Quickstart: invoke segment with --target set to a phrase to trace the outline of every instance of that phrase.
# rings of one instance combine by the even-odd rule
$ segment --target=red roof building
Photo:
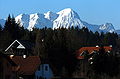
[[[82,56],[83,52],[87,51],[90,55],[91,54],[95,51],[99,51],[100,47],[84,47],[80,48],[78,51],[77,49],[76,55],[77,59],[84,59],[84,58],[83,54]],[[112,50],[112,47],[106,46],[104,46],[105,51],[107,52]]]
[[[39,56],[29,56],[25,58],[22,56],[13,56],[12,60],[18,65],[20,66],[19,70],[18,71],[18,75],[23,78],[26,79],[34,79],[31,77],[34,77],[34,75],[38,68],[41,63]]]

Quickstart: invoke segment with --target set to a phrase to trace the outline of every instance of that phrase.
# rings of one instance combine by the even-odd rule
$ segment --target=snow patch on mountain
[[[15,19],[18,24],[19,22],[22,27],[23,25],[25,29],[28,27],[29,23],[29,15],[27,14],[22,14],[18,15]]]
[[[34,27],[35,28],[41,28],[46,27],[51,28],[52,26],[52,22],[50,20],[46,19],[44,14],[34,13],[36,14],[31,14],[30,16],[30,20],[29,24],[28,29],[32,31]]]
[[[65,9],[57,13],[59,15],[57,19],[53,21],[53,29],[62,28],[60,27],[68,28],[74,26],[74,27],[78,26],[80,28],[84,27],[84,26],[79,17],[77,13],[71,9],[70,8],[66,8],[68,9]]]
[[[31,13],[30,18],[28,29],[32,31],[32,30],[37,22],[38,17],[39,18],[37,13],[33,14],[32,15]]]
[[[46,19],[44,14],[34,13],[36,14],[29,14],[31,15],[27,14],[22,14],[18,15],[15,19],[18,24],[20,21],[20,25],[23,26],[25,26],[23,27],[31,31],[34,29],[32,28],[39,28],[48,27],[52,27],[52,24],[50,20]]]
[[[48,13],[44,13],[46,19],[51,20],[49,21],[54,21],[56,18],[57,20],[58,14],[54,13],[50,11],[46,12]]]

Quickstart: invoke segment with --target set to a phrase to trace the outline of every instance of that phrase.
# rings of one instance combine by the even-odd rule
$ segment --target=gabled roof
[[[85,57],[80,55],[85,51],[88,51],[89,54],[91,54],[95,51],[99,51],[100,47],[84,47],[80,48],[78,51],[77,49],[76,56],[77,54],[77,59],[85,59],[83,58]],[[106,46],[104,46],[105,51],[108,52],[106,51],[111,51],[112,49],[112,47]]]
[[[31,75],[35,73],[35,72],[38,68],[41,62],[39,56],[30,56],[26,58],[24,58],[21,56],[14,56],[12,59],[16,64],[20,66],[20,69],[18,71],[19,74],[24,75]]]
[[[16,42],[20,45],[16,45],[16,48],[21,49],[32,49],[32,48],[34,45],[33,44],[26,40],[18,40],[20,41],[16,40],[5,50],[5,51],[9,50]]]
[[[17,40],[27,49],[32,49],[34,46],[34,44],[27,40]]]

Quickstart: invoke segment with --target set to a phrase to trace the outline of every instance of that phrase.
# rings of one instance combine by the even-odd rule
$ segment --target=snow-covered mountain
[[[25,26],[23,27],[26,28],[29,26],[29,15],[27,14],[21,14],[19,15],[15,18],[16,22],[20,23],[21,26]]]
[[[115,32],[114,26],[110,23],[108,23],[100,25],[99,29],[103,31],[104,32],[112,32],[110,33]]]
[[[78,26],[80,28],[84,27],[84,26],[77,13],[76,12],[69,8],[65,9],[57,13],[59,16],[58,15],[57,20],[56,18],[53,22],[53,29],[58,29],[56,28],[62,27],[66,28],[74,26],[74,27]]]
[[[73,10],[69,8],[65,8],[67,9],[61,10],[61,11],[56,13],[49,11],[46,13],[42,14],[38,13],[32,14],[21,14],[19,15],[15,18],[16,22],[22,22],[20,23],[22,27],[23,25],[25,29],[26,28],[31,31],[32,31],[33,28],[41,28],[46,27],[55,29],[63,27],[66,28],[73,27],[71,26],[75,27],[78,26],[79,28],[86,27],[90,30],[92,30],[94,33],[95,31],[102,32],[100,31],[107,32],[115,32],[115,30],[112,24],[110,23],[103,24],[99,25],[96,25],[90,24],[86,22],[81,20],[78,14]]]
[[[32,28],[39,28],[48,27],[52,27],[52,22],[48,19],[46,19],[44,14],[34,13],[36,14],[29,14],[31,15],[25,14],[21,14],[19,15],[15,18],[16,22],[21,22],[21,26],[25,26],[23,27],[26,28],[31,31],[34,29]]]

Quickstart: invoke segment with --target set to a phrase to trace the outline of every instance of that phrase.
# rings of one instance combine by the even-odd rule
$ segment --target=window
[[[26,57],[26,55],[23,55],[24,60]]]
[[[45,66],[45,71],[48,71],[48,66]]]
[[[40,65],[38,68],[38,71],[40,71]]]

